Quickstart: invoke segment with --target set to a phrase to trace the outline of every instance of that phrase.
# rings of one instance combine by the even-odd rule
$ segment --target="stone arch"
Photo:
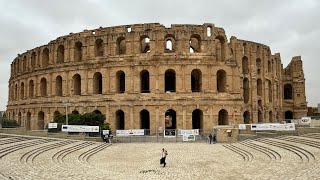
[[[226,41],[224,37],[220,35],[218,35],[215,39],[216,55],[218,63],[219,62],[224,62],[225,60],[225,55],[226,49],[225,45]]]
[[[250,124],[251,120],[250,119],[250,112],[249,111],[245,111],[243,114],[244,124]]]
[[[20,111],[18,114],[18,122],[17,122],[19,126],[22,126],[22,113]]]
[[[40,96],[43,97],[47,96],[47,82],[46,78],[42,78],[40,82]]]
[[[258,110],[258,123],[263,123],[263,115],[261,110]]]
[[[124,130],[125,128],[125,114],[122,110],[118,110],[116,113],[116,130]]]
[[[242,59],[242,68],[243,74],[248,74],[249,72],[249,62],[247,57],[245,55]]]
[[[150,91],[149,73],[147,70],[142,70],[140,73],[140,89],[141,93],[149,93]]]
[[[57,63],[63,63],[64,62],[65,50],[63,45],[59,45],[57,51]]]
[[[192,35],[191,36],[189,41],[189,45],[190,53],[200,53],[201,51],[201,39],[200,35],[196,34],[194,34]]]
[[[82,60],[82,51],[83,47],[82,43],[78,41],[78,42],[75,43],[74,48],[74,61],[77,62],[81,62]]]
[[[29,96],[30,98],[34,97],[34,82],[35,81],[31,80],[29,82]]]
[[[104,55],[104,49],[103,40],[101,39],[97,39],[95,42],[94,51],[95,49],[95,57],[102,56]]]
[[[165,37],[164,41],[165,43],[165,53],[170,53],[175,52],[176,47],[175,49],[176,43],[175,38],[173,34],[167,34]]]
[[[121,70],[117,72],[116,75],[117,80],[116,82],[117,88],[117,92],[120,93],[124,93],[125,91],[125,73]]]
[[[274,122],[273,117],[273,112],[271,111],[269,111],[269,122],[272,123]]]
[[[273,94],[272,91],[273,93],[273,89],[272,86],[273,88],[271,81],[272,80],[268,80],[268,90],[269,102],[272,102],[273,100]]]
[[[144,110],[140,111],[140,129],[143,129],[150,130],[150,115],[149,110],[148,112],[145,108]]]
[[[58,116],[62,114],[57,110],[54,112],[53,119],[55,120],[57,117]]]
[[[122,36],[117,38],[117,42],[115,43],[117,43],[116,52],[117,55],[122,55],[126,54],[126,41],[125,37]]]
[[[102,94],[103,88],[102,74],[100,72],[96,72],[95,74],[94,72],[93,79],[93,94]]]
[[[191,88],[192,92],[201,92],[202,90],[202,73],[200,69],[193,69],[191,73]]]
[[[248,78],[244,78],[243,81],[243,95],[244,103],[248,103],[250,98],[250,91],[249,82]]]
[[[226,92],[227,82],[227,76],[225,71],[221,69],[219,70],[218,70],[216,75],[217,77],[217,91],[220,92]]]
[[[261,75],[261,69],[262,63],[260,58],[257,58],[256,61],[257,75]]]
[[[31,55],[31,68],[29,69],[34,70],[36,66],[36,54],[34,51]]]
[[[285,84],[284,87],[284,98],[285,100],[290,99],[294,99],[292,98],[293,96],[292,97],[293,89],[291,84]]]
[[[228,114],[227,110],[223,109],[221,109],[218,114],[218,125],[229,125],[228,118]]]
[[[294,116],[292,111],[286,111],[285,114],[285,119],[294,119]]]
[[[27,112],[26,126],[26,130],[30,130],[31,128],[31,113],[29,112]]]
[[[150,52],[150,38],[146,35],[144,35],[140,37],[140,45],[141,53],[145,53]]]
[[[24,82],[21,82],[20,87],[20,98],[23,99],[25,98],[25,87]]]
[[[97,109],[93,111],[93,113],[98,114],[102,114],[100,110]]]
[[[37,129],[37,130],[41,130],[44,129],[44,123],[45,115],[43,111],[40,111],[38,114]]]
[[[176,111],[172,110],[174,109],[170,109],[166,111],[165,114],[165,129],[176,129]]]
[[[75,109],[70,113],[75,114],[80,114],[78,110]]]
[[[14,89],[15,95],[15,100],[19,99],[18,98],[18,84],[15,84],[15,91]]]
[[[257,94],[258,96],[262,96],[263,89],[262,85],[262,81],[259,77],[257,80]]]
[[[176,74],[174,70],[173,69],[169,69],[165,71],[165,92],[176,92]]]
[[[56,96],[62,96],[63,93],[62,86],[63,88],[62,84],[63,80],[62,82],[62,77],[61,76],[57,76],[56,79],[55,90]]]
[[[73,94],[76,95],[81,95],[81,76],[79,74],[75,74],[73,77]]]
[[[192,129],[203,129],[203,111],[199,109],[195,109],[192,113]]]
[[[49,49],[48,48],[44,48],[42,52],[42,68],[47,68],[47,67],[49,64]]]

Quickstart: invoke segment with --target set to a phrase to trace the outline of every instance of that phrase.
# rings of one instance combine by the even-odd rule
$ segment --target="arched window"
[[[24,56],[22,64],[22,70],[24,73],[27,69],[26,68],[27,62],[27,60],[26,56]]]
[[[95,42],[95,48],[94,46],[95,52],[95,57],[99,56],[103,56],[104,55],[104,51],[103,40],[101,39],[97,39]]]
[[[124,37],[118,37],[117,40],[117,45],[116,50],[117,50],[116,54],[118,55],[121,55],[126,54],[126,42]]]
[[[176,129],[176,111],[172,110],[174,109],[170,109],[166,111],[165,114],[165,129]]]
[[[293,92],[291,84],[285,84],[284,87],[284,97],[285,101],[287,99],[292,99],[292,92]]]
[[[102,74],[100,72],[96,72],[95,74],[94,72],[93,79],[93,94],[102,94],[102,87],[103,89],[102,80]]]
[[[31,80],[29,82],[29,96],[30,98],[34,97],[34,82],[35,81]]]
[[[258,110],[258,123],[263,123],[263,116],[261,110]]]
[[[261,63],[261,59],[259,58],[256,59],[257,75],[260,75],[261,73],[261,68],[262,64]]]
[[[31,55],[31,68],[29,69],[34,70],[36,66],[36,54],[34,51]]]
[[[211,35],[211,27],[207,27],[207,37],[210,37]]]
[[[166,69],[165,76],[165,92],[176,92],[176,74],[174,70],[172,69],[168,69],[167,71]]]
[[[224,70],[221,70],[217,71],[217,91],[220,92],[226,92],[227,81],[226,72]]]
[[[270,80],[268,80],[268,84],[269,92],[268,90],[269,94],[268,92],[269,98],[269,102],[272,102],[273,100],[273,95],[272,91],[273,93],[273,88],[272,84]]]
[[[44,128],[44,121],[45,115],[43,111],[40,111],[38,114],[37,129],[38,130],[43,130]]]
[[[269,111],[269,122],[272,123],[273,123],[273,115],[272,111]]]
[[[22,124],[22,115],[20,111],[18,114],[18,125],[21,126]]]
[[[62,96],[62,86],[63,88],[62,83],[62,77],[61,76],[57,76],[56,79],[56,84],[55,88],[56,96]]]
[[[64,52],[64,46],[63,45],[59,45],[57,51],[57,63],[63,63],[64,61],[64,55],[65,57]]]
[[[122,110],[118,110],[116,113],[116,130],[124,130],[125,128],[125,115],[123,111]]]
[[[20,98],[23,99],[25,98],[25,91],[24,82],[21,82],[20,89]]]
[[[218,62],[224,62],[225,60],[225,54],[226,50],[225,47],[225,43],[226,41],[224,37],[219,35],[219,37],[218,35],[215,39],[216,53],[216,57]]]
[[[145,110],[140,111],[140,129],[143,129],[150,130],[150,115],[149,111],[148,111],[144,109]]]
[[[43,97],[47,96],[47,80],[44,78],[42,78],[40,82],[40,93],[41,97]]]
[[[42,66],[43,68],[47,68],[47,67],[49,64],[49,50],[50,49],[47,48],[43,49],[42,56]]]
[[[57,109],[54,113],[54,117],[53,115],[54,121],[60,114],[60,113]]]
[[[250,124],[250,115],[249,111],[245,111],[243,115],[244,123],[245,124]]]
[[[150,38],[147,36],[145,35],[140,37],[140,41],[141,53],[145,53],[150,52]]]
[[[166,53],[171,52],[172,52],[173,48],[172,47],[172,43],[171,39],[167,39],[169,40],[166,40],[166,46],[165,51]]]
[[[219,111],[218,118],[218,125],[229,125],[228,118],[228,112],[224,109],[223,109]]]
[[[285,114],[285,119],[293,119],[293,112],[291,111],[286,111]]]
[[[18,85],[16,83],[15,87],[15,91],[14,89],[15,95],[15,100],[19,99],[18,98]]]
[[[74,52],[74,60],[75,62],[79,62],[82,61],[82,48],[83,46],[81,42],[77,42],[75,43]]]
[[[244,78],[243,83],[243,94],[244,102],[247,103],[249,102],[250,97],[250,93],[249,82],[248,78]]]
[[[116,74],[117,82],[117,92],[120,93],[124,93],[125,91],[125,74],[124,72],[120,70],[120,72],[119,70]]]
[[[29,112],[27,112],[27,117],[26,126],[26,130],[30,130],[31,128],[31,113]]]
[[[203,129],[203,112],[199,109],[197,109],[193,111],[192,114],[192,129]]]
[[[75,74],[73,77],[73,94],[76,95],[81,95],[81,76],[79,74]]]
[[[190,38],[189,43],[190,43],[189,50],[190,48],[190,53],[200,53],[201,51],[201,39],[200,35],[196,34],[193,34]]]
[[[202,74],[201,70],[197,69],[193,69],[195,70],[192,70],[191,75],[191,86],[192,92],[201,92],[202,90]]]
[[[248,59],[245,55],[242,59],[242,66],[243,74],[248,74],[249,72],[249,66]]]
[[[262,88],[263,89],[262,85],[262,81],[259,77],[259,79],[257,79],[257,94],[258,96],[262,96],[262,90],[263,92]]]
[[[149,72],[146,70],[142,70],[140,73],[140,80],[141,86],[140,90],[141,88],[141,93],[148,93],[150,92],[149,83]]]

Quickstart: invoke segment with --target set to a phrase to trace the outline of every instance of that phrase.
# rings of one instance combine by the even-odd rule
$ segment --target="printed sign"
[[[62,131],[65,132],[99,132],[99,126],[90,126],[74,125],[62,125]]]
[[[282,131],[286,131],[295,130],[295,126],[294,123],[279,124],[277,123],[266,123],[264,124],[251,124],[251,130],[271,130]]]
[[[175,137],[176,135],[175,129],[165,129],[164,132],[164,137]]]
[[[178,130],[178,135],[183,135],[181,136],[188,135],[199,135],[199,129],[193,129],[189,130]]]
[[[58,123],[49,123],[48,125],[48,129],[56,129],[58,127]]]
[[[109,135],[109,130],[102,130],[102,134],[105,135]]]
[[[144,134],[144,129],[131,129],[127,130],[116,130],[116,136],[140,136],[138,135],[143,136]]]
[[[193,135],[183,135],[183,141],[195,141],[195,136]]]
[[[239,125],[239,130],[245,130],[246,128],[246,124],[239,124],[238,127]]]

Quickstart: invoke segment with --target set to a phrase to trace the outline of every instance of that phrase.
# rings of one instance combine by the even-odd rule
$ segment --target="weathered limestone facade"
[[[212,24],[194,25],[173,25],[169,28],[157,23],[152,24],[139,24],[102,28],[75,33],[60,37],[43,46],[38,47],[17,56],[11,65],[11,77],[9,81],[9,100],[7,108],[7,115],[16,120],[28,129],[43,129],[46,124],[52,121],[56,114],[64,114],[66,109],[62,101],[71,99],[72,103],[68,108],[69,113],[73,111],[81,113],[96,111],[106,115],[106,121],[111,124],[112,129],[149,129],[152,135],[160,128],[187,129],[197,128],[203,129],[206,134],[215,126],[244,123],[276,122],[284,118],[285,112],[291,111],[294,119],[306,115],[307,111],[302,64],[301,57],[295,57],[287,68],[283,69],[279,53],[272,55],[269,47],[265,45],[231,37],[229,43],[224,30]],[[284,99],[284,94],[289,95],[291,90],[291,99]],[[284,84],[292,86],[284,89]]]

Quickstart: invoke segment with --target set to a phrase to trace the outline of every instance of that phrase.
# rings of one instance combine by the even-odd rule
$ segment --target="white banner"
[[[102,134],[105,135],[109,135],[109,130],[102,130]]]
[[[140,135],[141,136],[145,135],[144,133],[144,129],[130,129],[128,130],[116,130],[116,136],[136,136]]]
[[[271,130],[282,131],[286,131],[295,130],[295,126],[294,123],[279,124],[277,123],[266,123],[264,124],[251,124],[251,130]]]
[[[178,130],[178,135],[183,135],[181,136],[188,135],[199,135],[199,129],[193,129],[189,130]]]
[[[183,135],[183,141],[195,141],[195,136],[193,135]]]
[[[309,125],[311,122],[311,117],[302,117],[301,120],[301,124],[305,124]]]
[[[58,127],[58,124],[56,123],[49,123],[48,125],[48,129],[54,129]]]
[[[99,126],[92,126],[76,125],[62,125],[62,131],[65,132],[99,132]]]
[[[239,124],[238,127],[239,125],[239,130],[246,130],[246,124]]]

